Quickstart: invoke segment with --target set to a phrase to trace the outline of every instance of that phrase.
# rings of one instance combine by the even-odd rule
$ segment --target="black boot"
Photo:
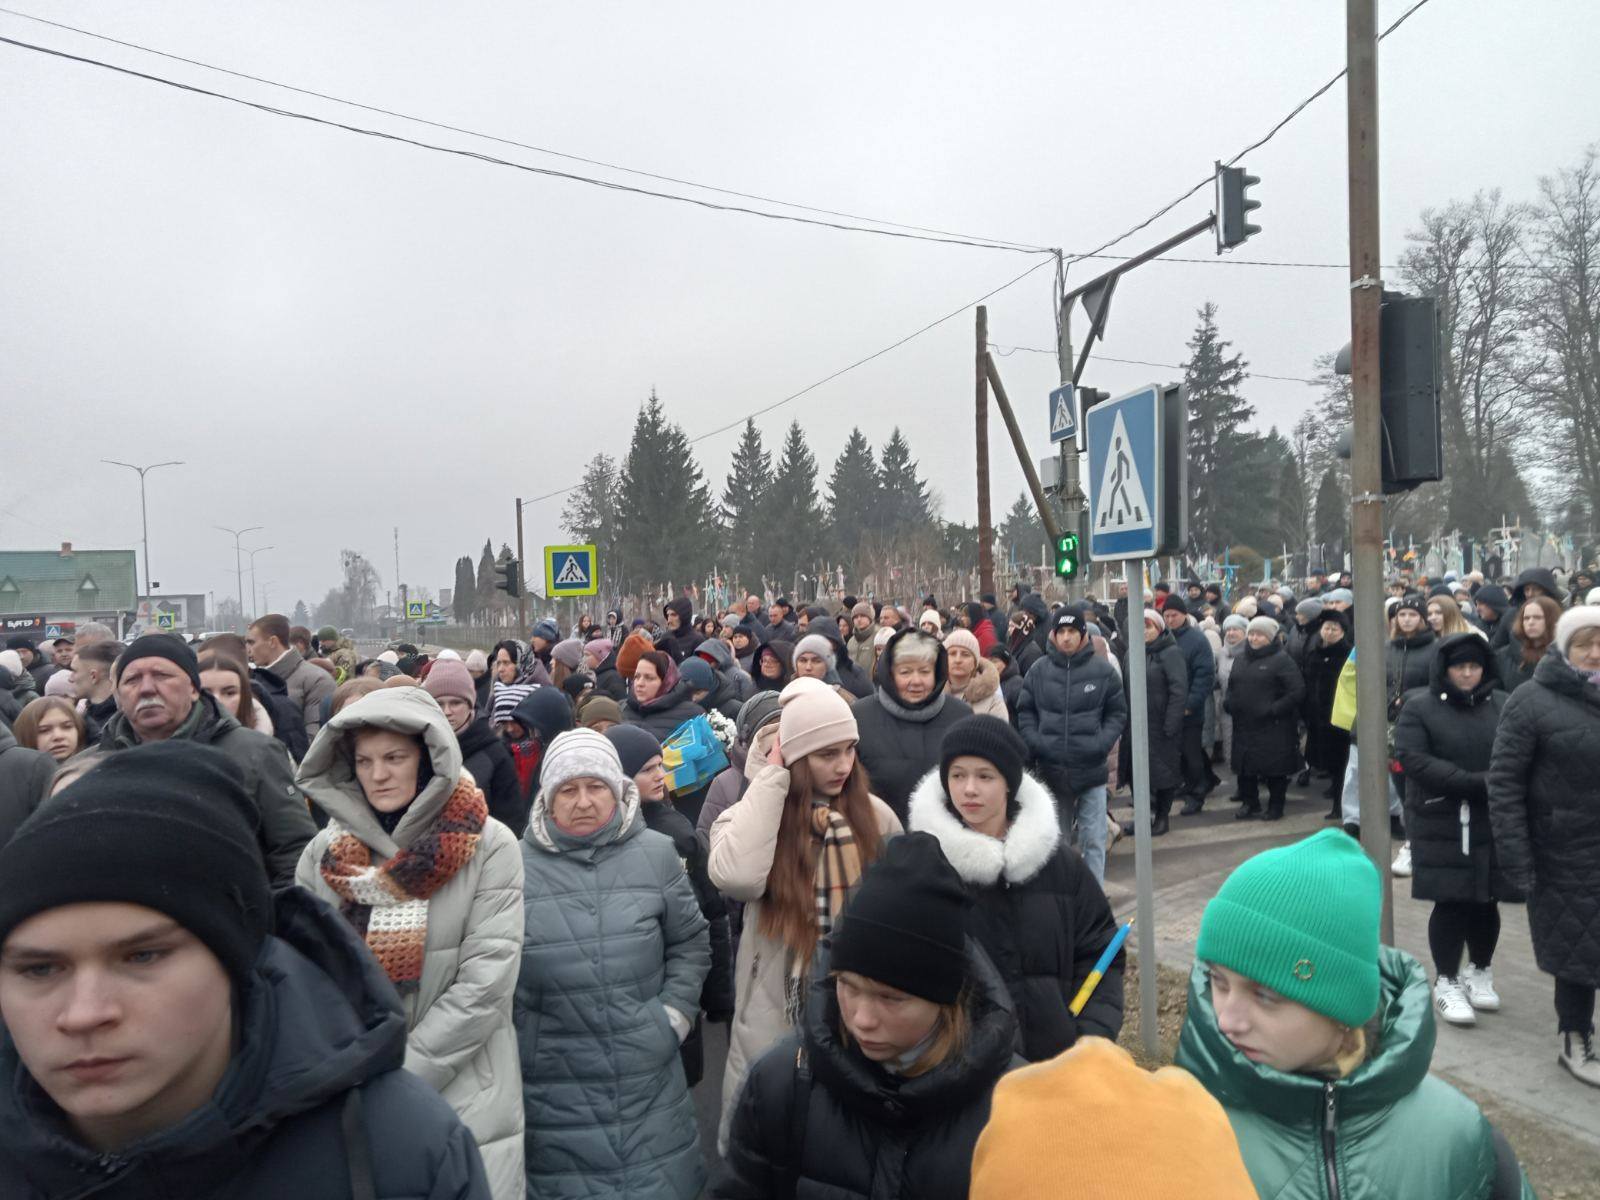
[[[1267,809],[1262,819],[1268,821],[1277,821],[1283,819],[1286,800],[1287,780],[1282,778],[1274,778],[1269,781],[1268,788],[1269,793]]]
[[[1309,768],[1301,770],[1295,779],[1295,785],[1299,787],[1304,787],[1309,786],[1310,780],[1310,770]]]
[[[1360,828],[1358,824],[1346,822],[1343,826],[1344,832],[1349,836],[1359,841],[1360,837]]]
[[[1154,809],[1151,832],[1152,837],[1162,836],[1169,831],[1169,817],[1174,798],[1171,793],[1157,794],[1154,800]]]
[[[1246,820],[1255,819],[1261,816],[1261,812],[1257,802],[1245,802],[1235,814],[1235,820]]]
[[[1202,810],[1205,798],[1204,793],[1189,793],[1179,814],[1185,816],[1191,816],[1199,814]]]

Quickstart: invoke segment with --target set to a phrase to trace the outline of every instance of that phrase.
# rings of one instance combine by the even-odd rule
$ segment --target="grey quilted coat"
[[[693,1108],[666,1005],[693,1021],[711,959],[708,926],[672,840],[644,826],[637,789],[629,782],[619,819],[581,843],[555,832],[543,792],[536,798],[523,842],[525,934],[515,1000],[515,1024],[522,1065],[527,1196],[545,1199],[628,1197],[632,1200],[692,1200],[706,1179]]]
[[[435,1088],[470,1129],[480,1149],[494,1200],[519,1200],[523,1196],[522,1109],[517,1050],[510,1017],[523,929],[522,862],[517,839],[505,825],[490,817],[472,859],[429,898],[424,959],[418,992],[404,997],[407,1032],[405,1068]],[[418,687],[375,691],[341,710],[319,732],[300,767],[299,782],[314,802],[383,859],[391,857],[432,821],[462,776],[458,742],[434,699]],[[348,745],[350,732],[366,726],[422,737],[435,772],[391,834],[385,834],[354,776]],[[338,908],[341,901],[320,875],[320,861],[334,835],[331,827],[321,830],[304,850],[295,882]]]

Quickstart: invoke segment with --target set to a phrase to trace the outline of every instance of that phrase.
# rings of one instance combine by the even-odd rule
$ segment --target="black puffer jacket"
[[[490,815],[505,824],[519,839],[525,831],[532,798],[523,793],[512,756],[504,741],[494,731],[486,720],[474,719],[457,736],[464,766],[482,791],[488,804]]]
[[[940,745],[949,727],[973,712],[968,704],[947,693],[948,669],[946,653],[941,644],[937,651],[933,691],[916,707],[902,703],[894,682],[892,668],[896,650],[908,636],[919,636],[916,630],[903,630],[892,637],[879,658],[876,694],[857,700],[851,707],[859,729],[858,756],[870,779],[872,793],[884,801],[904,825],[910,795],[923,774],[939,762]]]
[[[595,691],[620,703],[624,700],[627,694],[627,685],[617,667],[617,660],[621,646],[621,642],[614,642],[610,651],[604,660],[595,670]]]
[[[1146,693],[1148,724],[1150,787],[1158,792],[1182,787],[1181,744],[1188,692],[1187,666],[1183,653],[1170,631],[1163,630],[1155,640],[1146,644]],[[1122,738],[1119,759],[1119,777],[1132,779],[1131,738]]]
[[[46,1105],[8,1038],[0,1047],[0,1192],[8,1200],[171,1200],[276,1200],[350,1196],[351,1154],[367,1153],[373,1173],[373,1194],[381,1200],[489,1200],[489,1188],[473,1137],[434,1089],[404,1069],[406,1026],[401,1001],[375,960],[342,916],[303,890],[288,887],[275,898],[275,930],[260,954],[241,1009],[242,1035],[230,1070],[212,1100],[172,1129],[145,1139],[116,1154],[100,1154],[70,1140],[39,1114]]]
[[[669,654],[675,662],[681,662],[694,652],[695,647],[703,640],[703,635],[694,627],[692,601],[686,597],[678,597],[663,605],[664,631],[657,639],[656,647]],[[667,629],[666,613],[674,613],[680,618],[676,630]]]
[[[1425,627],[1412,635],[1392,637],[1386,648],[1386,680],[1390,722],[1396,718],[1405,694],[1430,685],[1433,658],[1437,650],[1438,638],[1431,629]]]
[[[1300,671],[1285,650],[1279,638],[1263,648],[1249,646],[1231,667],[1224,707],[1233,719],[1231,765],[1236,774],[1270,778],[1291,775],[1299,771],[1301,763],[1298,745],[1298,722],[1306,685]]]
[[[1395,757],[1404,769],[1406,830],[1412,849],[1414,899],[1474,902],[1518,898],[1497,870],[1488,805],[1487,777],[1496,733],[1508,696],[1501,688],[1492,654],[1480,685],[1468,694],[1448,682],[1443,649],[1468,639],[1482,641],[1476,633],[1460,633],[1445,639],[1434,659],[1430,687],[1407,696],[1394,731]],[[1461,804],[1468,805],[1469,852],[1462,853]]]
[[[1490,812],[1499,864],[1513,885],[1528,895],[1529,918],[1537,966],[1550,975],[1600,988],[1600,688],[1578,675],[1554,649],[1537,667],[1532,682],[1513,693],[1505,706],[1495,740],[1488,781]]]
[[[0,846],[5,845],[18,827],[44,801],[56,770],[56,763],[48,754],[18,745],[11,731],[0,724]]]
[[[1215,658],[1210,642],[1199,628],[1192,624],[1186,624],[1172,635],[1186,665],[1187,694],[1185,702],[1185,720],[1191,723],[1203,722],[1206,702],[1214,688],[1216,671]],[[1138,631],[1130,629],[1126,636],[1137,636]]]
[[[1001,841],[971,830],[951,807],[937,771],[931,771],[919,785],[911,801],[908,830],[932,833],[974,900],[967,928],[993,962],[1012,998],[1018,1022],[1020,1052],[1030,1062],[1044,1061],[1069,1048],[1081,1036],[1117,1037],[1123,1021],[1123,954],[1115,959],[1079,1016],[1073,1017],[1068,1006],[1118,929],[1103,891],[1074,849],[1063,843],[1055,799],[1042,782],[1025,774],[1017,794],[1018,813]]]
[[[1046,654],[1028,670],[1018,700],[1017,727],[1034,760],[1044,766],[1065,768],[1077,790],[1106,784],[1108,778],[1107,755],[1128,724],[1128,708],[1121,681],[1111,664],[1096,655],[1092,645],[1087,643],[1070,657],[1051,644]]]
[[[1343,613],[1325,613],[1311,626],[1312,636],[1307,646],[1301,666],[1305,685],[1305,696],[1302,712],[1307,730],[1305,757],[1309,767],[1322,771],[1342,770],[1347,760],[1350,738],[1349,731],[1332,724],[1331,716],[1339,678],[1353,648],[1349,624]],[[1340,641],[1330,645],[1321,640],[1321,626],[1331,619],[1337,619],[1346,634]]]
[[[745,1081],[731,1127],[729,1151],[723,1172],[707,1194],[714,1200],[757,1200],[793,1196],[803,1200],[875,1200],[899,1196],[921,1200],[965,1200],[969,1192],[971,1160],[979,1135],[987,1121],[994,1084],[1016,1062],[1013,1051],[1016,1026],[1004,984],[981,950],[968,939],[969,970],[975,989],[969,1008],[971,1028],[964,1053],[913,1079],[895,1076],[842,1042],[835,990],[823,954],[808,997],[801,1029],[780,1041],[757,1062]]]

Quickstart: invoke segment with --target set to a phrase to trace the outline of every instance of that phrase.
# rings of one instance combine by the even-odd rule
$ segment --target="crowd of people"
[[[1355,839],[1352,661],[1356,658],[1348,578],[1261,586],[1234,600],[1220,584],[1162,583],[1141,614],[1120,594],[1053,605],[1025,585],[947,608],[844,597],[801,607],[752,595],[730,610],[699,615],[688,596],[632,620],[619,610],[462,653],[399,643],[367,659],[335,629],[299,629],[277,614],[199,641],[83,626],[48,647],[14,636],[0,658],[0,1195],[13,1196],[689,1197],[1123,1195],[1143,1185],[1189,1196],[1372,1194],[1497,1197],[1530,1194],[1511,1149],[1470,1101],[1428,1073],[1436,1019],[1464,1025],[1501,1006],[1491,971],[1504,903],[1526,904],[1539,968],[1553,977],[1559,1061],[1576,1081],[1600,1087],[1593,1022],[1600,942],[1600,593],[1570,597],[1547,571],[1500,585],[1475,577],[1395,581],[1383,660],[1390,706],[1391,821],[1405,843],[1393,867],[1428,902],[1431,971],[1378,939],[1381,881]],[[1144,640],[1152,836],[1201,811],[1229,765],[1240,819],[1280,820],[1292,779],[1326,778],[1331,829],[1246,860],[1204,909],[1177,1067],[1149,1074],[1113,1046],[1123,1022],[1123,954],[1103,881],[1115,797],[1132,777],[1126,649]],[[692,1090],[705,1085],[706,1024],[728,1026],[717,1146],[700,1145]]]

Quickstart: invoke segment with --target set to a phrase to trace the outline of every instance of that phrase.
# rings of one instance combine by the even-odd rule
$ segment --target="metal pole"
[[[992,514],[991,509],[987,412],[988,394],[987,307],[979,304],[976,314],[975,393],[975,443],[979,545],[978,554],[980,593],[991,593],[995,591]]]
[[[1029,456],[1028,449],[1011,407],[997,369],[991,356],[985,355],[986,370],[989,382],[993,389],[996,402],[1008,429],[1030,490],[1047,534],[1053,544],[1060,536],[1060,529],[1053,513],[1048,506],[1035,468]]]
[[[1129,579],[1128,630],[1124,631],[1128,649],[1127,655],[1129,727],[1133,773],[1136,886],[1136,916],[1139,964],[1141,1039],[1147,1054],[1154,1058],[1159,1055],[1157,967],[1153,907],[1153,856],[1152,851],[1146,665],[1146,649],[1144,639],[1144,560],[1136,559],[1124,563]]]
[[[1062,490],[1066,519],[1074,530],[1082,528],[1081,513],[1083,505],[1080,489],[1080,464],[1077,443],[1082,431],[1062,443],[1060,451]],[[1057,349],[1059,382],[1064,385],[1074,381],[1073,357],[1071,327],[1071,301],[1063,301],[1059,307]],[[1069,596],[1076,596],[1076,580],[1068,580],[1066,584]],[[1080,547],[1080,555],[1087,553],[1087,547]]]
[[[526,561],[524,555],[523,516],[523,501],[519,496],[516,500],[516,521],[517,555],[520,572],[526,577]],[[526,579],[524,578],[523,586],[519,587],[519,594],[516,598],[517,602],[519,637],[527,628],[525,592],[526,594]]]
[[[1381,478],[1380,283],[1376,0],[1347,0],[1348,191],[1351,289],[1351,370],[1353,425],[1351,464],[1351,516],[1357,657],[1357,740],[1362,846],[1378,870],[1383,897],[1381,935],[1385,943],[1394,943],[1386,737],[1387,701],[1384,661],[1385,638],[1382,591],[1384,502]]]
[[[215,526],[214,528],[232,535],[235,541],[236,557],[236,584],[240,618],[242,623],[244,615],[242,587],[242,562],[240,540],[244,534],[260,530],[265,527],[252,527],[236,530],[227,527]]]
[[[115,465],[133,470],[139,475],[141,498],[141,517],[145,583],[144,595],[148,598],[152,592],[149,556],[145,477],[148,472],[164,466],[184,465],[182,459],[141,466],[114,460],[100,460],[109,465]]]

